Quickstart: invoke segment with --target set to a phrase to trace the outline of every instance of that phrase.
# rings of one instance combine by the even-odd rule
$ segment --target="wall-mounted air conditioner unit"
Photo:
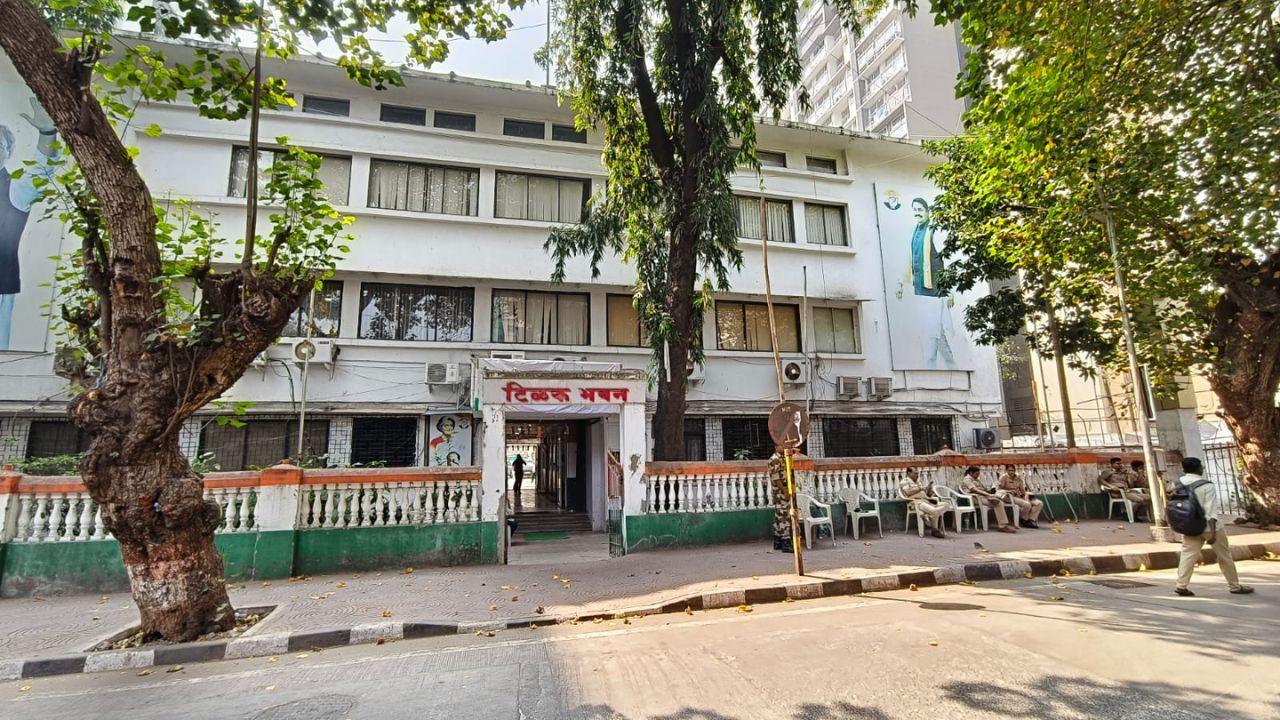
[[[870,399],[884,399],[893,396],[893,378],[877,377],[867,378],[867,394]]]
[[[292,354],[295,363],[301,364],[306,363],[314,364],[331,365],[334,361],[338,353],[337,345],[333,339],[323,338],[300,339],[292,343]]]
[[[1001,448],[1002,444],[1002,439],[1000,433],[997,429],[988,427],[974,429],[974,444],[977,449],[988,450],[997,450]]]
[[[704,381],[706,376],[705,371],[705,366],[701,363],[689,362],[686,367],[687,379],[689,383],[699,383]]]
[[[801,360],[784,361],[782,368],[783,379],[786,384],[799,385],[807,384],[809,381],[809,365],[807,361]]]
[[[429,385],[459,385],[463,379],[463,366],[459,363],[444,363],[434,362],[426,364],[425,382]]]
[[[581,355],[557,355],[550,358],[552,361],[563,362],[585,362],[588,357]]]
[[[841,399],[853,399],[862,397],[863,393],[863,378],[854,376],[839,376],[837,379],[837,396]]]
[[[526,358],[525,351],[509,350],[495,350],[490,352],[490,357],[496,359],[503,359],[522,360]]]

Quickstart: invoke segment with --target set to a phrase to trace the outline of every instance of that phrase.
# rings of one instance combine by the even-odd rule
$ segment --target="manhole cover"
[[[1130,589],[1148,587],[1153,587],[1155,584],[1145,582],[1123,579],[1098,579],[1094,580],[1088,580],[1089,583],[1113,589]]]
[[[253,720],[329,720],[348,717],[357,703],[356,697],[348,695],[324,695],[285,703],[267,708],[253,717]]]

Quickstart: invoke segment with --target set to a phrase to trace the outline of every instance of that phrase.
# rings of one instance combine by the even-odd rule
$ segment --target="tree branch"
[[[634,77],[639,102],[646,128],[650,150],[658,167],[666,174],[675,170],[675,157],[673,145],[667,130],[648,68],[644,51],[639,35],[637,16],[644,12],[637,0],[622,0],[615,18],[615,30]]]

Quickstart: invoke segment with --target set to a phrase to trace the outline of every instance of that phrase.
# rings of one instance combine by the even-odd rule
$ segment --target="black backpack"
[[[1169,495],[1166,508],[1166,515],[1170,527],[1181,535],[1196,536],[1203,534],[1207,527],[1207,521],[1202,507],[1195,492],[1197,488],[1211,482],[1203,479],[1188,485],[1184,485],[1180,482],[1174,482],[1173,492]]]

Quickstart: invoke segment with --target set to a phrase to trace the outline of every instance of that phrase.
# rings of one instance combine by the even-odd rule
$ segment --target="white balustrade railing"
[[[645,496],[641,511],[651,514],[694,513],[770,508],[773,504],[771,484],[766,471],[739,471],[704,475],[658,474],[644,476]]]
[[[297,528],[302,529],[320,529],[366,527],[385,527],[470,522],[479,521],[481,488],[478,480],[450,480],[440,481],[413,481],[382,483],[362,483],[340,482],[306,485],[301,488]]]
[[[906,466],[899,467],[885,468],[862,468],[820,469],[812,473],[813,478],[812,483],[804,483],[804,487],[813,493],[816,498],[823,502],[839,502],[841,491],[851,487],[856,487],[864,494],[877,500],[890,500],[899,499],[898,490]],[[942,468],[927,466],[917,466],[922,481],[944,484]]]
[[[63,492],[23,492],[17,498],[16,530],[12,541],[20,543],[45,543],[101,540],[110,538],[110,533],[106,530],[99,505],[91,499],[87,491]],[[256,501],[256,491],[253,487],[207,488],[204,497],[220,505],[221,519],[217,533],[252,532],[255,528],[254,506]]]

